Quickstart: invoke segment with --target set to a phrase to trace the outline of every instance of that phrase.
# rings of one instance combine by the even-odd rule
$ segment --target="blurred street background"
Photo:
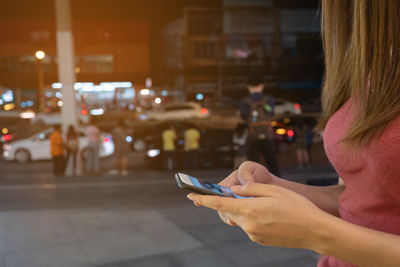
[[[217,183],[227,176],[244,155],[240,154],[244,145],[236,140],[252,134],[250,124],[257,121],[258,111],[243,108],[244,103],[256,93],[264,97],[271,150],[278,160],[281,176],[286,179],[312,185],[324,186],[337,183],[337,175],[325,155],[321,133],[312,131],[320,116],[320,93],[323,70],[323,61],[317,0],[143,0],[0,0],[0,41],[0,267],[105,266],[203,266],[290,267],[315,266],[319,256],[313,251],[265,247],[252,243],[240,229],[226,226],[213,211],[193,206],[173,178],[176,170]],[[237,131],[240,124],[248,126],[246,135]],[[188,129],[194,130],[198,136],[192,140],[188,136]],[[268,165],[269,159],[260,157],[260,163]],[[166,144],[171,137],[173,147]]]

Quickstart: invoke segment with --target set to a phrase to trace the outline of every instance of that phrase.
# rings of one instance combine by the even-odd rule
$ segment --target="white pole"
[[[56,33],[57,45],[58,67],[58,77],[63,86],[62,88],[63,102],[62,110],[61,114],[62,118],[62,128],[64,135],[67,131],[69,125],[73,125],[78,132],[78,117],[77,115],[78,111],[76,103],[74,87],[75,80],[74,65],[74,52],[71,22],[70,0],[55,0],[56,18]],[[72,175],[72,164],[67,164],[65,175]],[[77,168],[77,175],[80,175],[80,154],[78,151]],[[70,163],[72,162],[70,158]]]

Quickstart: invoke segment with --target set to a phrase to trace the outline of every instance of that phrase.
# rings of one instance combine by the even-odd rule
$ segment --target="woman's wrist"
[[[335,235],[338,235],[336,226],[338,218],[328,213],[321,210],[320,214],[316,216],[312,223],[310,224],[310,228],[312,233],[309,236],[310,240],[310,244],[309,249],[313,250],[318,253],[322,255],[329,255],[333,243],[335,239]]]

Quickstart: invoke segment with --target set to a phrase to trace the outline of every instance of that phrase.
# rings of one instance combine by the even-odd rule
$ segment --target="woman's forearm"
[[[306,197],[312,201],[316,205],[321,209],[335,216],[339,216],[338,209],[338,199],[340,195],[343,191],[345,187],[344,185],[326,186],[322,187],[316,186],[311,186],[298,183],[275,177],[273,180],[272,184],[278,185],[286,188],[302,195]]]
[[[339,218],[326,214],[318,226],[320,238],[316,248],[311,248],[321,254],[332,256],[362,267],[370,267],[380,266],[391,267],[400,266],[400,236],[395,235],[382,232],[359,226],[345,221]]]

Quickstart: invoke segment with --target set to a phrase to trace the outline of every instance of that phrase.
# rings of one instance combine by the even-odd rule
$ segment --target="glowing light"
[[[289,130],[288,129],[287,134],[289,137],[293,137],[294,135],[294,131],[293,130]]]
[[[34,102],[32,100],[28,100],[27,102],[26,100],[26,104],[28,107],[32,107],[34,104]]]
[[[90,114],[95,116],[99,115],[103,115],[104,113],[104,109],[102,108],[97,108],[99,109],[94,109],[90,110]]]
[[[273,127],[277,126],[277,122],[276,121],[272,121],[271,124],[272,128]]]
[[[62,87],[62,83],[52,83],[52,88],[55,89],[61,89]]]
[[[146,78],[145,82],[145,86],[148,88],[151,88],[152,86],[152,79],[150,78]]]
[[[199,101],[203,100],[204,99],[204,95],[200,93],[196,95],[196,99]]]
[[[3,128],[2,131],[3,134],[8,134],[8,132],[9,132],[7,128]]]
[[[2,98],[4,101],[5,102],[12,102],[14,100],[13,91],[11,90],[7,90],[6,92],[2,94]]]
[[[3,155],[6,159],[9,155],[10,154],[9,151],[5,151],[4,150]]]
[[[168,94],[169,93],[165,90],[162,90],[161,95],[163,96],[167,96]]]
[[[286,130],[284,128],[280,128],[276,130],[276,133],[279,135],[285,135],[286,134]]]
[[[13,137],[9,134],[5,134],[7,135],[3,135],[2,139],[5,141],[10,141],[12,138]]]
[[[290,121],[290,118],[285,118],[284,117],[283,122],[286,124],[290,123],[291,119]]]
[[[200,113],[206,115],[204,114],[208,114],[209,111],[207,110],[209,109],[203,108],[200,110]]]
[[[161,102],[161,98],[157,97],[155,100],[155,104],[160,104]]]
[[[147,154],[149,157],[155,157],[159,155],[160,154],[160,150],[158,149],[152,149],[148,151]]]
[[[81,112],[82,115],[88,115],[88,110],[84,109],[82,109]]]
[[[38,60],[42,60],[44,59],[46,55],[44,51],[40,50],[39,50],[35,52],[35,56]]]
[[[31,111],[28,111],[20,113],[20,118],[25,119],[31,119],[35,118],[35,113]]]
[[[130,110],[134,110],[135,106],[132,104],[130,104],[129,107]]]
[[[63,101],[58,101],[57,105],[60,107],[64,106],[63,105]]]
[[[297,104],[294,104],[294,108],[296,109],[300,109],[301,107],[299,103],[295,103]]]
[[[0,98],[0,104],[1,106],[4,102],[3,99]]]
[[[75,90],[79,90],[81,89],[85,91],[89,91],[93,88],[94,84],[95,83],[89,82],[77,82],[74,84],[74,88]]]
[[[148,89],[142,89],[140,92],[141,95],[146,96],[150,95],[150,90]]]
[[[74,72],[76,73],[80,73],[81,69],[79,67],[75,67]]]
[[[106,143],[110,142],[110,138],[109,137],[105,137],[104,140],[105,144]]]
[[[56,92],[55,95],[57,98],[61,98],[62,96],[61,92]]]
[[[7,111],[14,109],[15,109],[15,104],[13,103],[9,104],[4,105],[4,110]]]
[[[125,142],[131,143],[133,140],[134,139],[130,136],[126,136],[125,140],[127,141]]]
[[[139,120],[146,120],[147,119],[147,115],[143,114],[140,114],[139,116]]]
[[[132,87],[132,83],[130,82],[102,82],[104,83],[100,83],[100,86],[111,86],[115,88],[130,88]]]

